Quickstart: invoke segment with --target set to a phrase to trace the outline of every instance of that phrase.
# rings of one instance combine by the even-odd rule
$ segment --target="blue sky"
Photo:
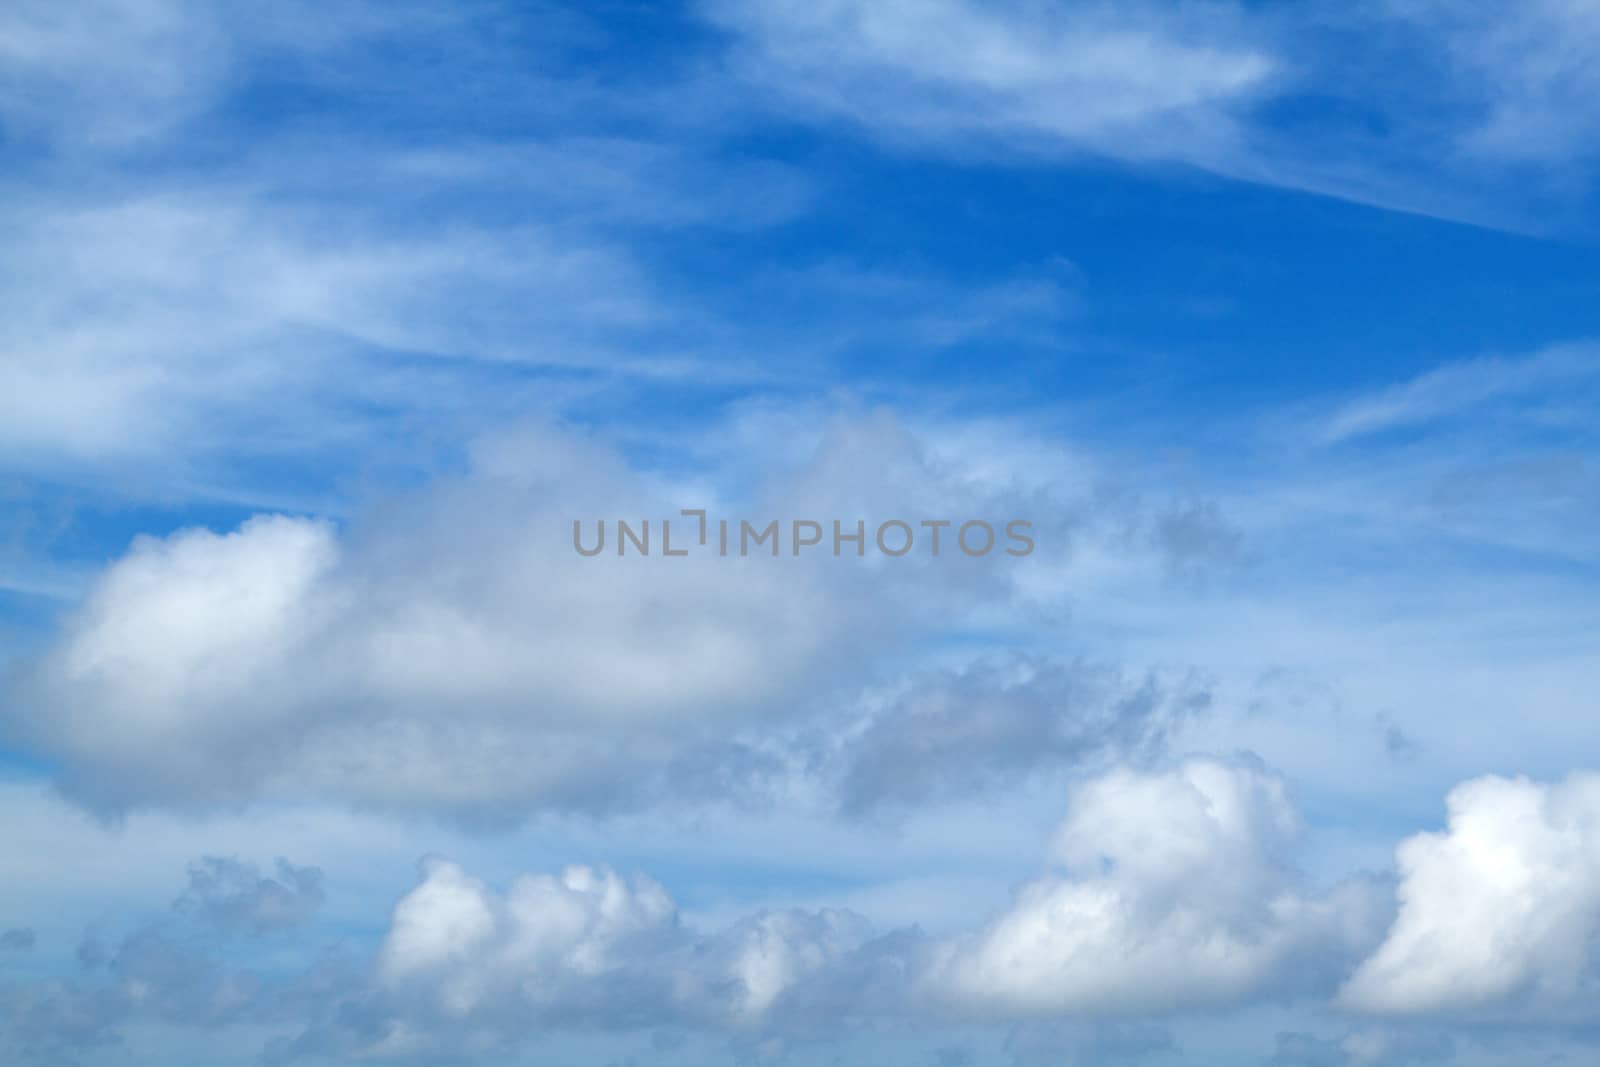
[[[0,17],[0,1059],[28,1064],[530,1063],[1374,1067],[1588,1062],[1600,979],[1600,756],[1592,739],[1600,627],[1600,107],[1600,11],[1587,2],[1286,4],[925,2],[215,5],[174,0],[21,1]],[[798,555],[580,558],[571,524],[676,517],[687,507],[734,520],[1031,522],[1031,554]]]

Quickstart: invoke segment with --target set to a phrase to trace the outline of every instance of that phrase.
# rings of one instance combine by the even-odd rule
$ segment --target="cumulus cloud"
[[[1587,1018],[1600,983],[1596,946],[1600,933],[1600,775],[1581,772],[1556,785],[1490,776],[1464,783],[1448,794],[1446,829],[1409,837],[1397,849],[1399,913],[1385,940],[1346,981],[1338,998],[1345,1007],[1366,1012],[1402,1015],[1469,1013],[1476,1019],[1565,1016]]]
[[[9,738],[54,760],[70,793],[105,811],[152,805],[199,808],[269,796],[328,796],[363,804],[501,821],[538,809],[616,812],[662,798],[760,801],[780,794],[852,810],[1002,787],[1036,770],[1153,750],[1168,723],[1205,704],[1203,691],[1182,681],[1124,679],[1118,670],[1048,661],[930,671],[901,656],[920,639],[973,627],[983,614],[1021,605],[1025,560],[955,555],[858,560],[830,555],[666,558],[656,555],[583,559],[572,549],[572,520],[677,516],[682,506],[722,503],[724,515],[841,517],[1031,516],[1052,560],[1061,561],[1079,507],[1073,488],[1019,486],[1006,471],[940,457],[890,414],[839,417],[796,460],[749,468],[755,485],[734,498],[637,469],[601,442],[543,427],[485,438],[468,473],[383,504],[343,525],[301,517],[262,515],[225,534],[195,529],[139,540],[98,579],[51,649],[23,668],[0,720]],[[985,770],[961,767],[979,749],[995,759]],[[679,520],[678,538],[691,538],[694,520]],[[906,728],[924,738],[906,750]]]
[[[659,883],[586,866],[518,878],[503,893],[442,858],[425,861],[421,883],[397,904],[375,966],[379,1012],[395,1016],[367,1039],[419,1047],[463,1028],[507,1034],[524,1033],[530,1018],[553,1024],[635,1029],[673,1025],[735,1033],[783,1035],[911,1017],[941,1021],[1148,1014],[1327,992],[1380,934],[1384,908],[1373,885],[1353,881],[1321,896],[1304,887],[1289,861],[1300,821],[1281,780],[1253,764],[1196,758],[1165,772],[1112,771],[1081,783],[1050,852],[1062,872],[1027,883],[1007,910],[971,933],[936,938],[913,930],[879,932],[847,910],[762,911],[708,932],[686,922]],[[1035,1062],[1047,1052],[1133,1057],[1170,1047],[1171,1035],[1148,1025],[1060,1025],[1051,1029],[1029,1021],[1006,1046],[1020,1062]]]
[[[555,1025],[642,1029],[664,1025],[777,1037],[909,1017],[940,1020],[1135,1015],[1326,992],[1381,929],[1382,907],[1372,886],[1352,882],[1320,896],[1302,886],[1288,859],[1300,822],[1280,779],[1250,764],[1196,758],[1168,772],[1112,771],[1080,785],[1050,853],[1063,872],[1021,886],[1010,909],[968,934],[934,937],[912,930],[881,932],[848,911],[789,909],[756,913],[709,932],[684,921],[665,889],[651,880],[584,866],[518,878],[503,893],[442,858],[424,862],[421,883],[397,903],[375,965],[377,1016],[393,1015],[364,1039],[419,1048],[466,1029],[512,1036],[537,1019]],[[1029,1022],[1006,1045],[1019,1062],[1035,1062],[1046,1053],[1139,1056],[1171,1047],[1165,1031],[1140,1025],[1059,1026],[1051,1030]],[[319,1037],[353,1049],[354,1034]]]
[[[150,771],[150,783],[169,795],[220,787],[226,780],[249,781],[272,751],[261,743],[283,712],[293,656],[307,633],[306,600],[332,565],[336,551],[332,528],[322,522],[263,516],[222,537],[203,530],[184,531],[168,539],[140,538],[122,561],[107,572],[84,603],[72,639],[45,670],[71,697],[35,712],[29,727],[70,742],[76,758],[90,775],[138,764]]]
[[[1290,847],[1299,833],[1299,818],[1279,778],[1255,766],[1196,758],[1169,772],[1116,771],[1086,783],[1075,795],[1052,852],[1062,871],[1027,883],[1018,890],[1011,906],[981,930],[943,947],[933,980],[941,995],[969,1012],[1044,1015],[1134,1012],[1235,1003],[1270,990],[1282,994],[1336,981],[1340,966],[1369,943],[1382,910],[1372,886],[1352,881],[1320,897],[1301,885],[1290,862]]]
[[[425,1055],[430,1050],[458,1053],[465,1044],[524,1041],[541,1026],[635,1032],[660,1027],[702,1029],[738,1034],[777,1032],[791,1025],[776,1020],[815,1014],[815,1003],[790,1002],[806,984],[841,978],[840,963],[868,943],[871,927],[859,916],[835,909],[762,911],[714,931],[699,930],[681,920],[676,904],[659,884],[643,876],[628,878],[602,868],[574,865],[557,873],[523,875],[501,893],[454,863],[435,857],[423,862],[421,883],[398,902],[375,961],[371,986],[357,999],[362,1026],[350,1026],[351,1012],[341,1012],[301,1037],[302,1049],[378,1055]]]
[[[431,860],[424,865],[424,881],[398,903],[378,957],[378,978],[386,987],[424,986],[426,998],[447,1016],[467,1017],[492,998],[510,994],[531,1006],[578,1008],[586,998],[574,997],[574,990],[620,973],[634,961],[674,942],[679,934],[675,906],[660,885],[643,879],[630,884],[612,872],[572,866],[558,875],[529,875],[518,880],[503,897],[449,861]]]

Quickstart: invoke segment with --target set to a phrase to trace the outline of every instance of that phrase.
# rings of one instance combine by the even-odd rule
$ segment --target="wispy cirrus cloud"
[[[1085,5],[1073,8],[984,7],[957,0],[921,7],[843,2],[797,4],[780,2],[707,5],[709,18],[735,34],[734,66],[739,73],[797,106],[848,119],[911,144],[939,145],[952,139],[969,145],[1078,150],[1130,159],[1188,160],[1239,134],[1231,110],[1265,91],[1276,68],[1270,54],[1234,36],[1240,24],[1227,10],[1185,9],[1174,19],[1157,18],[1154,8]]]
[[[734,35],[732,69],[790,111],[822,120],[843,120],[902,149],[1032,162],[1086,156],[1143,164],[1181,164],[1233,178],[1302,190],[1400,210],[1520,229],[1541,229],[1589,219],[1592,154],[1583,135],[1593,127],[1584,57],[1596,27],[1585,5],[1555,1],[1513,6],[1467,6],[1396,1],[1315,13],[1242,4],[978,5],[953,0],[926,7],[843,2],[805,5],[776,0],[752,5],[706,4],[707,18]],[[1543,214],[1507,207],[1502,191],[1532,179],[1548,210]],[[1418,65],[1438,76],[1423,80],[1398,77],[1395,71]]]
[[[1538,401],[1573,397],[1571,390],[1593,388],[1600,377],[1600,353],[1588,344],[1561,345],[1521,358],[1486,357],[1449,363],[1403,383],[1345,403],[1325,418],[1317,435],[1321,443],[1333,444],[1387,431],[1448,424],[1455,420],[1504,414],[1508,406],[1520,407],[1527,421],[1538,422],[1541,412],[1552,412],[1552,405]]]

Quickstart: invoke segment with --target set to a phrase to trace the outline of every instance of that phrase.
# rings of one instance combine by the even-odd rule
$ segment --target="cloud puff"
[[[943,997],[976,1013],[1038,1015],[1152,1011],[1240,1002],[1269,990],[1282,993],[1326,983],[1344,961],[1370,943],[1381,908],[1371,887],[1351,882],[1322,897],[1301,887],[1288,858],[1300,822],[1279,778],[1254,766],[1196,758],[1169,772],[1116,771],[1079,788],[1057,836],[1052,856],[1065,871],[1022,885],[1011,906],[983,929],[944,947],[933,980]]]
[[[378,978],[387,987],[426,985],[428,995],[448,1016],[466,1017],[491,996],[512,992],[534,1005],[562,1004],[574,986],[612,974],[655,947],[675,941],[677,932],[676,908],[660,885],[642,878],[630,884],[611,872],[573,866],[557,875],[522,876],[502,898],[451,862],[432,859],[425,864],[423,882],[398,903],[378,957]]]
[[[1388,1014],[1469,1013],[1476,1019],[1542,1016],[1589,1018],[1600,981],[1596,945],[1600,932],[1600,775],[1584,772],[1554,785],[1491,776],[1463,783],[1448,794],[1446,829],[1407,838],[1397,849],[1400,911],[1385,940],[1345,983],[1338,999],[1349,1009]]]
[[[221,790],[259,777],[273,753],[272,735],[293,712],[297,654],[305,649],[305,637],[316,625],[309,600],[333,565],[337,550],[332,528],[323,522],[264,516],[225,536],[192,529],[166,539],[142,538],[101,579],[82,606],[69,637],[36,677],[39,710],[16,724],[45,746],[70,752],[85,781],[100,781],[109,787],[131,767],[141,768],[147,787],[170,796]]]
[[[794,988],[865,943],[870,929],[859,916],[838,910],[760,912],[710,934],[685,925],[667,892],[651,879],[576,865],[557,873],[522,875],[502,895],[451,862],[435,858],[424,862],[422,882],[398,902],[375,963],[377,988],[396,1017],[382,1029],[388,1041],[404,1029],[412,1042],[460,1026],[524,1034],[530,1018],[557,1025],[626,1029],[665,1025],[742,1029],[765,1022]]]

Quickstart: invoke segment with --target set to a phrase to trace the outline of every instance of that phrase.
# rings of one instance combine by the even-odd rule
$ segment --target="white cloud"
[[[486,997],[513,989],[532,1004],[560,1002],[568,983],[594,979],[622,967],[638,954],[638,942],[656,935],[672,939],[677,922],[676,909],[662,887],[645,879],[629,884],[612,872],[572,866],[558,875],[530,875],[518,879],[503,898],[450,862],[436,859],[425,863],[423,883],[399,901],[378,956],[377,971],[380,982],[393,989],[426,982],[431,996],[448,1016],[468,1016]]]
[[[1600,985],[1595,946],[1600,932],[1600,776],[1584,772],[1554,785],[1491,776],[1464,783],[1449,793],[1447,828],[1407,838],[1397,849],[1400,912],[1384,943],[1349,977],[1339,1001],[1350,1009],[1392,1014],[1467,1013],[1478,1019],[1549,1016],[1587,1018]]]
[[[826,1031],[835,1038],[851,1026],[910,1016],[940,1025],[969,1018],[1016,1019],[1066,1015],[1139,1015],[1325,994],[1380,931],[1382,905],[1372,884],[1348,883],[1323,896],[1305,889],[1289,862],[1300,821],[1280,779],[1253,765],[1195,758],[1167,772],[1112,771],[1081,783],[1050,851],[1065,873],[1024,884],[1007,912],[970,933],[935,938],[912,929],[877,935],[862,917],[836,908],[756,911],[709,932],[685,921],[659,883],[586,866],[515,878],[503,894],[448,860],[426,860],[421,883],[398,902],[376,961],[380,1042],[394,1041],[404,1017],[407,1043],[426,1048],[452,1034],[527,1036],[530,1021],[624,1029],[666,1025],[773,1036]],[[355,1035],[328,1033],[321,1040],[349,1042]]]
[[[712,18],[741,35],[738,69],[744,76],[806,107],[856,120],[912,142],[954,138],[974,144],[1003,141],[1074,146],[1126,158],[1193,158],[1234,136],[1228,108],[1261,92],[1275,66],[1268,54],[1227,38],[1227,17],[1185,10],[1087,5],[1050,12],[1018,5],[980,5],[954,0],[918,5],[831,0],[823,4],[774,1],[755,4],[712,4]]]
[[[0,327],[0,473],[107,486],[132,497],[270,498],[262,481],[309,486],[308,499],[360,465],[412,471],[466,438],[481,419],[526,416],[608,387],[682,379],[764,380],[769,371],[724,349],[727,338],[645,274],[629,238],[642,227],[763,226],[789,217],[809,196],[805,177],[779,162],[726,162],[664,121],[626,136],[606,131],[607,119],[637,106],[637,99],[507,54],[484,9],[429,11],[356,1],[333,8],[291,0],[258,10],[170,0],[99,0],[68,6],[27,0],[0,11],[0,125],[19,148],[0,211],[9,256],[0,268],[0,300],[13,310]],[[394,77],[387,61],[437,47],[473,65],[470,85]],[[549,111],[515,138],[464,120],[508,99],[525,109],[537,97]],[[328,101],[319,119],[231,105],[259,90],[274,98],[290,86]],[[521,43],[558,52],[582,17],[541,10]],[[432,137],[395,136],[392,108],[451,116]]]
[[[740,1030],[762,1026],[788,992],[865,943],[871,928],[858,916],[836,910],[759,912],[716,932],[702,932],[680,921],[676,905],[660,885],[643,876],[626,879],[611,870],[573,865],[558,873],[520,875],[502,895],[452,862],[434,858],[425,862],[422,882],[398,902],[376,960],[376,979],[387,1004],[408,1020],[412,1040],[426,1042],[439,1027],[486,1027],[516,1038],[526,1037],[529,1018],[559,1025],[596,1024],[611,1029],[672,1025]]]
[[[1028,1015],[1126,1013],[1226,1004],[1313,987],[1368,938],[1378,909],[1371,887],[1352,882],[1323,897],[1306,891],[1288,864],[1287,852],[1300,824],[1280,779],[1256,767],[1196,759],[1164,773],[1114,772],[1081,786],[1058,833],[1053,855],[1067,873],[1040,878],[1019,888],[1012,906],[983,929],[944,947],[932,982],[941,994],[970,1012]]]
[[[1592,60],[1600,42],[1600,10],[1585,0],[1532,0],[1516,4],[1463,5],[1431,0],[1394,0],[1391,7],[1402,19],[1412,20],[1440,39],[1441,52],[1457,79],[1457,87],[1479,108],[1476,122],[1460,133],[1459,150],[1469,155],[1544,166],[1593,158],[1600,121],[1592,102],[1600,91],[1600,76]]]
[[[164,791],[206,790],[219,778],[260,773],[241,761],[294,710],[294,661],[314,620],[308,616],[310,598],[334,564],[337,551],[331,527],[318,521],[263,516],[222,537],[203,530],[184,531],[166,540],[143,538],[93,588],[77,616],[72,639],[43,669],[51,680],[73,694],[67,701],[39,706],[15,725],[38,738],[70,738],[78,760],[91,767],[143,764],[157,771]],[[224,772],[216,757],[224,750],[231,753]]]
[[[108,158],[133,154],[195,131],[248,79],[253,64],[268,59],[326,85],[354,64],[357,45],[421,33],[441,34],[461,27],[462,17],[353,0],[335,8],[289,0],[263,8],[222,9],[196,0],[93,0],[67,5],[41,0],[19,0],[0,11],[0,123],[19,140],[42,140],[54,151]]]
[[[0,122],[16,131],[97,146],[121,146],[159,134],[209,105],[228,69],[229,41],[204,5],[158,0],[98,0],[85,4],[62,5],[43,0],[19,0],[0,13]]]
[[[533,430],[485,439],[470,474],[376,508],[340,529],[317,520],[268,515],[222,535],[199,529],[141,541],[102,574],[49,650],[22,668],[4,719],[7,736],[56,761],[64,786],[105,811],[150,805],[205,807],[263,797],[341,799],[364,805],[504,820],[541,808],[613,812],[664,797],[722,801],[783,795],[832,807],[836,790],[861,811],[881,801],[1004,788],[1041,770],[1157,745],[1168,721],[1204,700],[1189,687],[1086,664],[983,666],[980,653],[925,676],[921,659],[891,657],[928,633],[958,632],[1013,602],[1022,560],[944,555],[901,559],[660,557],[660,521],[687,504],[718,504],[709,486],[688,489],[633,469],[608,447],[559,431]],[[758,480],[719,513],[751,519],[906,514],[907,518],[1033,515],[1039,538],[1062,536],[1074,506],[1017,490],[1004,475],[928,458],[917,436],[882,414],[838,421],[816,436],[814,454],[792,470],[751,467]],[[624,516],[657,522],[656,556],[582,559],[571,548],[572,522]],[[943,722],[946,741],[894,756],[894,717]],[[950,715],[956,701],[987,703],[994,711],[974,733]],[[958,764],[981,748],[1012,773],[966,776]],[[872,685],[909,691],[909,705],[875,698]],[[680,545],[693,534],[693,522],[679,520]]]
[[[524,1033],[528,1016],[569,1024],[605,1016],[615,1028],[667,1025],[777,1033],[878,1022],[905,1015],[939,1022],[1069,1015],[1138,1015],[1326,994],[1381,931],[1382,907],[1375,885],[1351,881],[1322,896],[1308,891],[1288,861],[1301,823],[1280,779],[1253,765],[1195,758],[1167,772],[1111,771],[1080,784],[1050,852],[1065,873],[1024,884],[1007,911],[973,932],[935,939],[912,929],[876,936],[863,918],[837,909],[758,911],[709,933],[684,922],[659,884],[588,867],[520,877],[502,894],[451,862],[428,860],[420,884],[397,904],[377,962],[377,975],[393,1001],[386,1011],[423,1006],[412,1039],[425,1042],[428,1025]]]
[[[1323,419],[1315,434],[1320,443],[1340,443],[1377,433],[1433,425],[1449,420],[1483,414],[1497,404],[1527,402],[1560,390],[1579,389],[1600,379],[1600,359],[1591,345],[1563,345],[1518,358],[1485,357],[1446,364],[1404,382],[1346,402]]]
[[[1405,0],[1315,10],[1246,4],[978,4],[957,0],[926,4],[766,0],[756,4],[707,3],[708,17],[735,35],[732,70],[789,110],[813,117],[851,122],[895,146],[943,153],[1059,159],[1081,153],[1137,162],[1178,162],[1237,179],[1309,191],[1389,208],[1519,229],[1558,228],[1582,206],[1593,161],[1595,12],[1581,0],[1545,0],[1512,6]]]
[[[338,469],[341,451],[371,440],[376,427],[424,410],[447,426],[463,399],[473,399],[477,415],[506,410],[532,386],[496,381],[495,366],[589,368],[601,348],[644,323],[665,330],[665,318],[626,253],[600,237],[531,224],[500,228],[359,223],[335,206],[286,203],[263,190],[215,184],[120,190],[86,207],[69,196],[17,198],[4,212],[16,264],[0,272],[0,295],[20,310],[0,326],[0,436],[13,470],[122,472],[146,493],[184,489],[241,456],[311,457]],[[390,462],[407,463],[403,449]]]

